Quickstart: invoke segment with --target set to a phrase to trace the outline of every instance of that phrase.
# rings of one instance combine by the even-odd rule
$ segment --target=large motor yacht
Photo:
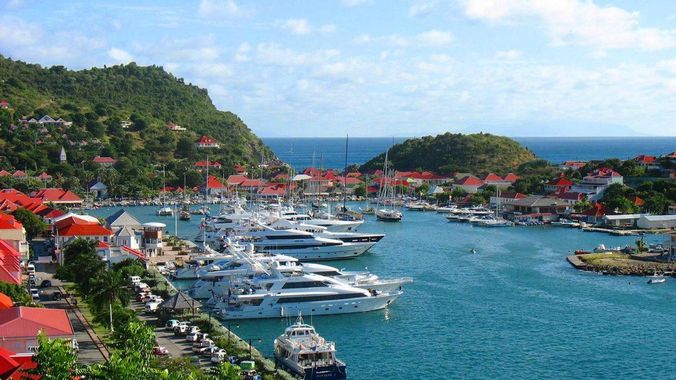
[[[366,290],[349,285],[342,281],[328,277],[312,274],[303,274],[291,276],[285,276],[273,267],[271,276],[267,278],[263,277],[243,281],[231,290],[229,297],[221,299],[214,304],[221,317],[228,320],[233,319],[277,318],[303,313],[313,315],[328,315],[363,312],[383,309],[396,300],[403,292],[398,290],[391,292],[379,292],[375,290]]]

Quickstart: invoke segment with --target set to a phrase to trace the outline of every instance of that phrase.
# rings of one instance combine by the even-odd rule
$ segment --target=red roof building
[[[646,169],[655,169],[659,168],[658,161],[657,163],[657,159],[655,156],[645,155],[640,155],[636,157],[635,156],[634,160],[637,164],[638,165]]]
[[[313,177],[316,177],[321,176],[321,172],[319,169],[312,167],[308,167],[310,168],[306,168],[303,172],[303,174],[309,175]]]
[[[234,167],[235,173],[237,174],[246,176],[248,174],[247,169],[245,166],[239,164],[235,164]]]
[[[0,170],[0,177],[11,176],[11,173],[6,170],[2,169],[4,170]]]
[[[39,175],[39,176],[35,177],[40,180],[46,181],[50,181],[54,178],[52,176],[45,172],[44,172]]]
[[[504,181],[512,183],[516,182],[519,178],[516,174],[509,172],[503,179]]]
[[[227,180],[227,184],[230,186],[238,186],[249,178],[243,175],[230,175]]]
[[[62,204],[69,205],[82,205],[82,199],[77,195],[69,190],[65,190],[58,188],[46,188],[31,194],[33,198],[38,198],[44,203]]]
[[[6,109],[10,107],[10,103],[5,99],[0,99],[0,109]]]
[[[499,176],[494,173],[490,173],[483,177],[482,180],[485,182],[483,183],[489,184],[497,182],[502,182],[503,180],[503,178]]]
[[[104,156],[105,157],[97,156],[91,161],[97,164],[99,164],[103,166],[111,166],[117,162],[118,161],[110,157]]]
[[[12,175],[12,177],[17,178],[26,178],[27,176],[28,175],[24,172],[20,170],[16,170]]]
[[[557,193],[561,193],[568,192],[574,183],[570,180],[563,174],[553,180],[548,182],[544,185],[544,190],[547,192]]]
[[[565,161],[561,166],[561,168],[565,170],[568,169],[574,170],[578,170],[582,168],[586,165],[586,162],[582,161]]]
[[[226,186],[218,180],[215,176],[209,175],[207,183],[210,190],[215,189],[222,189],[226,188]]]
[[[40,379],[40,375],[33,375],[28,373],[31,369],[36,368],[37,364],[32,361],[33,355],[25,353],[19,354],[0,347],[0,379],[25,380],[36,380]]]
[[[257,179],[248,179],[244,181],[239,185],[239,186],[244,189],[255,190],[267,186],[267,182]]]
[[[4,240],[0,240],[0,281],[20,285],[22,282],[20,262],[21,260],[21,253],[12,245]]]
[[[283,184],[276,184],[272,185],[269,185],[265,187],[260,190],[259,195],[265,197],[283,197],[286,193],[287,187]]]
[[[37,346],[37,334],[41,329],[49,338],[74,339],[74,333],[66,310],[62,309],[36,308],[19,306],[8,309],[0,310],[0,331],[2,331],[2,339],[0,339],[0,347],[18,353],[25,353],[30,352],[28,348],[32,346]]]
[[[200,149],[209,148],[219,148],[220,146],[217,141],[212,138],[208,136],[205,135],[200,137],[196,144],[196,147]]]
[[[197,161],[194,165],[194,167],[196,167],[200,169],[204,169],[208,167],[211,168],[219,169],[223,166],[222,165],[221,163],[217,161],[214,162],[210,161]]]
[[[472,175],[469,175],[462,178],[458,181],[452,185],[453,189],[459,188],[470,194],[477,193],[479,188],[484,185],[484,182],[480,179]]]

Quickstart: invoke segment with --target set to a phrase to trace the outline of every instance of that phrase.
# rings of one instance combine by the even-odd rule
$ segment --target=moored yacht
[[[357,288],[333,278],[311,274],[304,274],[292,276],[285,276],[273,268],[271,277],[246,280],[239,286],[232,289],[229,297],[216,302],[216,308],[223,319],[231,319],[279,318],[300,313],[315,315],[328,315],[363,312],[383,309],[393,302],[403,293],[402,291],[382,292]]]
[[[341,380],[347,378],[345,363],[336,358],[336,352],[335,343],[324,339],[316,332],[313,326],[304,323],[300,313],[296,323],[288,327],[274,342],[274,353],[276,362],[306,380]]]

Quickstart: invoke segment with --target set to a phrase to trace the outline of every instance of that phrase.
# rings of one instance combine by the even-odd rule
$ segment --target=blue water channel
[[[605,276],[574,270],[564,258],[576,249],[590,249],[602,243],[611,246],[633,244],[637,237],[621,237],[556,227],[522,227],[489,229],[447,222],[441,214],[405,211],[403,223],[390,224],[368,219],[360,231],[385,233],[386,237],[362,258],[332,263],[337,267],[357,270],[365,268],[383,277],[412,276],[415,282],[405,288],[405,294],[386,310],[368,313],[311,318],[321,336],[336,342],[339,357],[348,364],[349,379],[542,378],[672,378],[676,370],[672,349],[676,344],[676,278],[661,285],[649,285],[640,277]],[[272,355],[273,341],[287,326],[288,320],[241,320],[233,330],[242,338],[262,338],[254,345],[267,355]],[[173,234],[173,219],[156,217],[152,207],[133,207],[128,210],[142,221],[164,221]],[[179,223],[179,236],[191,237],[198,233],[198,219]],[[117,209],[101,209],[91,212],[99,216],[108,216]],[[664,237],[657,235],[645,238],[651,242],[661,242]]]

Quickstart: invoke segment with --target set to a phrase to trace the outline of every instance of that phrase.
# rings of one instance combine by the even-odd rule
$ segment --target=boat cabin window
[[[304,281],[302,282],[288,282],[283,285],[282,289],[307,288],[318,287],[325,287],[328,285],[327,284],[321,281]]]
[[[337,271],[326,271],[322,272],[315,272],[315,274],[328,277],[337,276],[338,276],[341,274]]]

